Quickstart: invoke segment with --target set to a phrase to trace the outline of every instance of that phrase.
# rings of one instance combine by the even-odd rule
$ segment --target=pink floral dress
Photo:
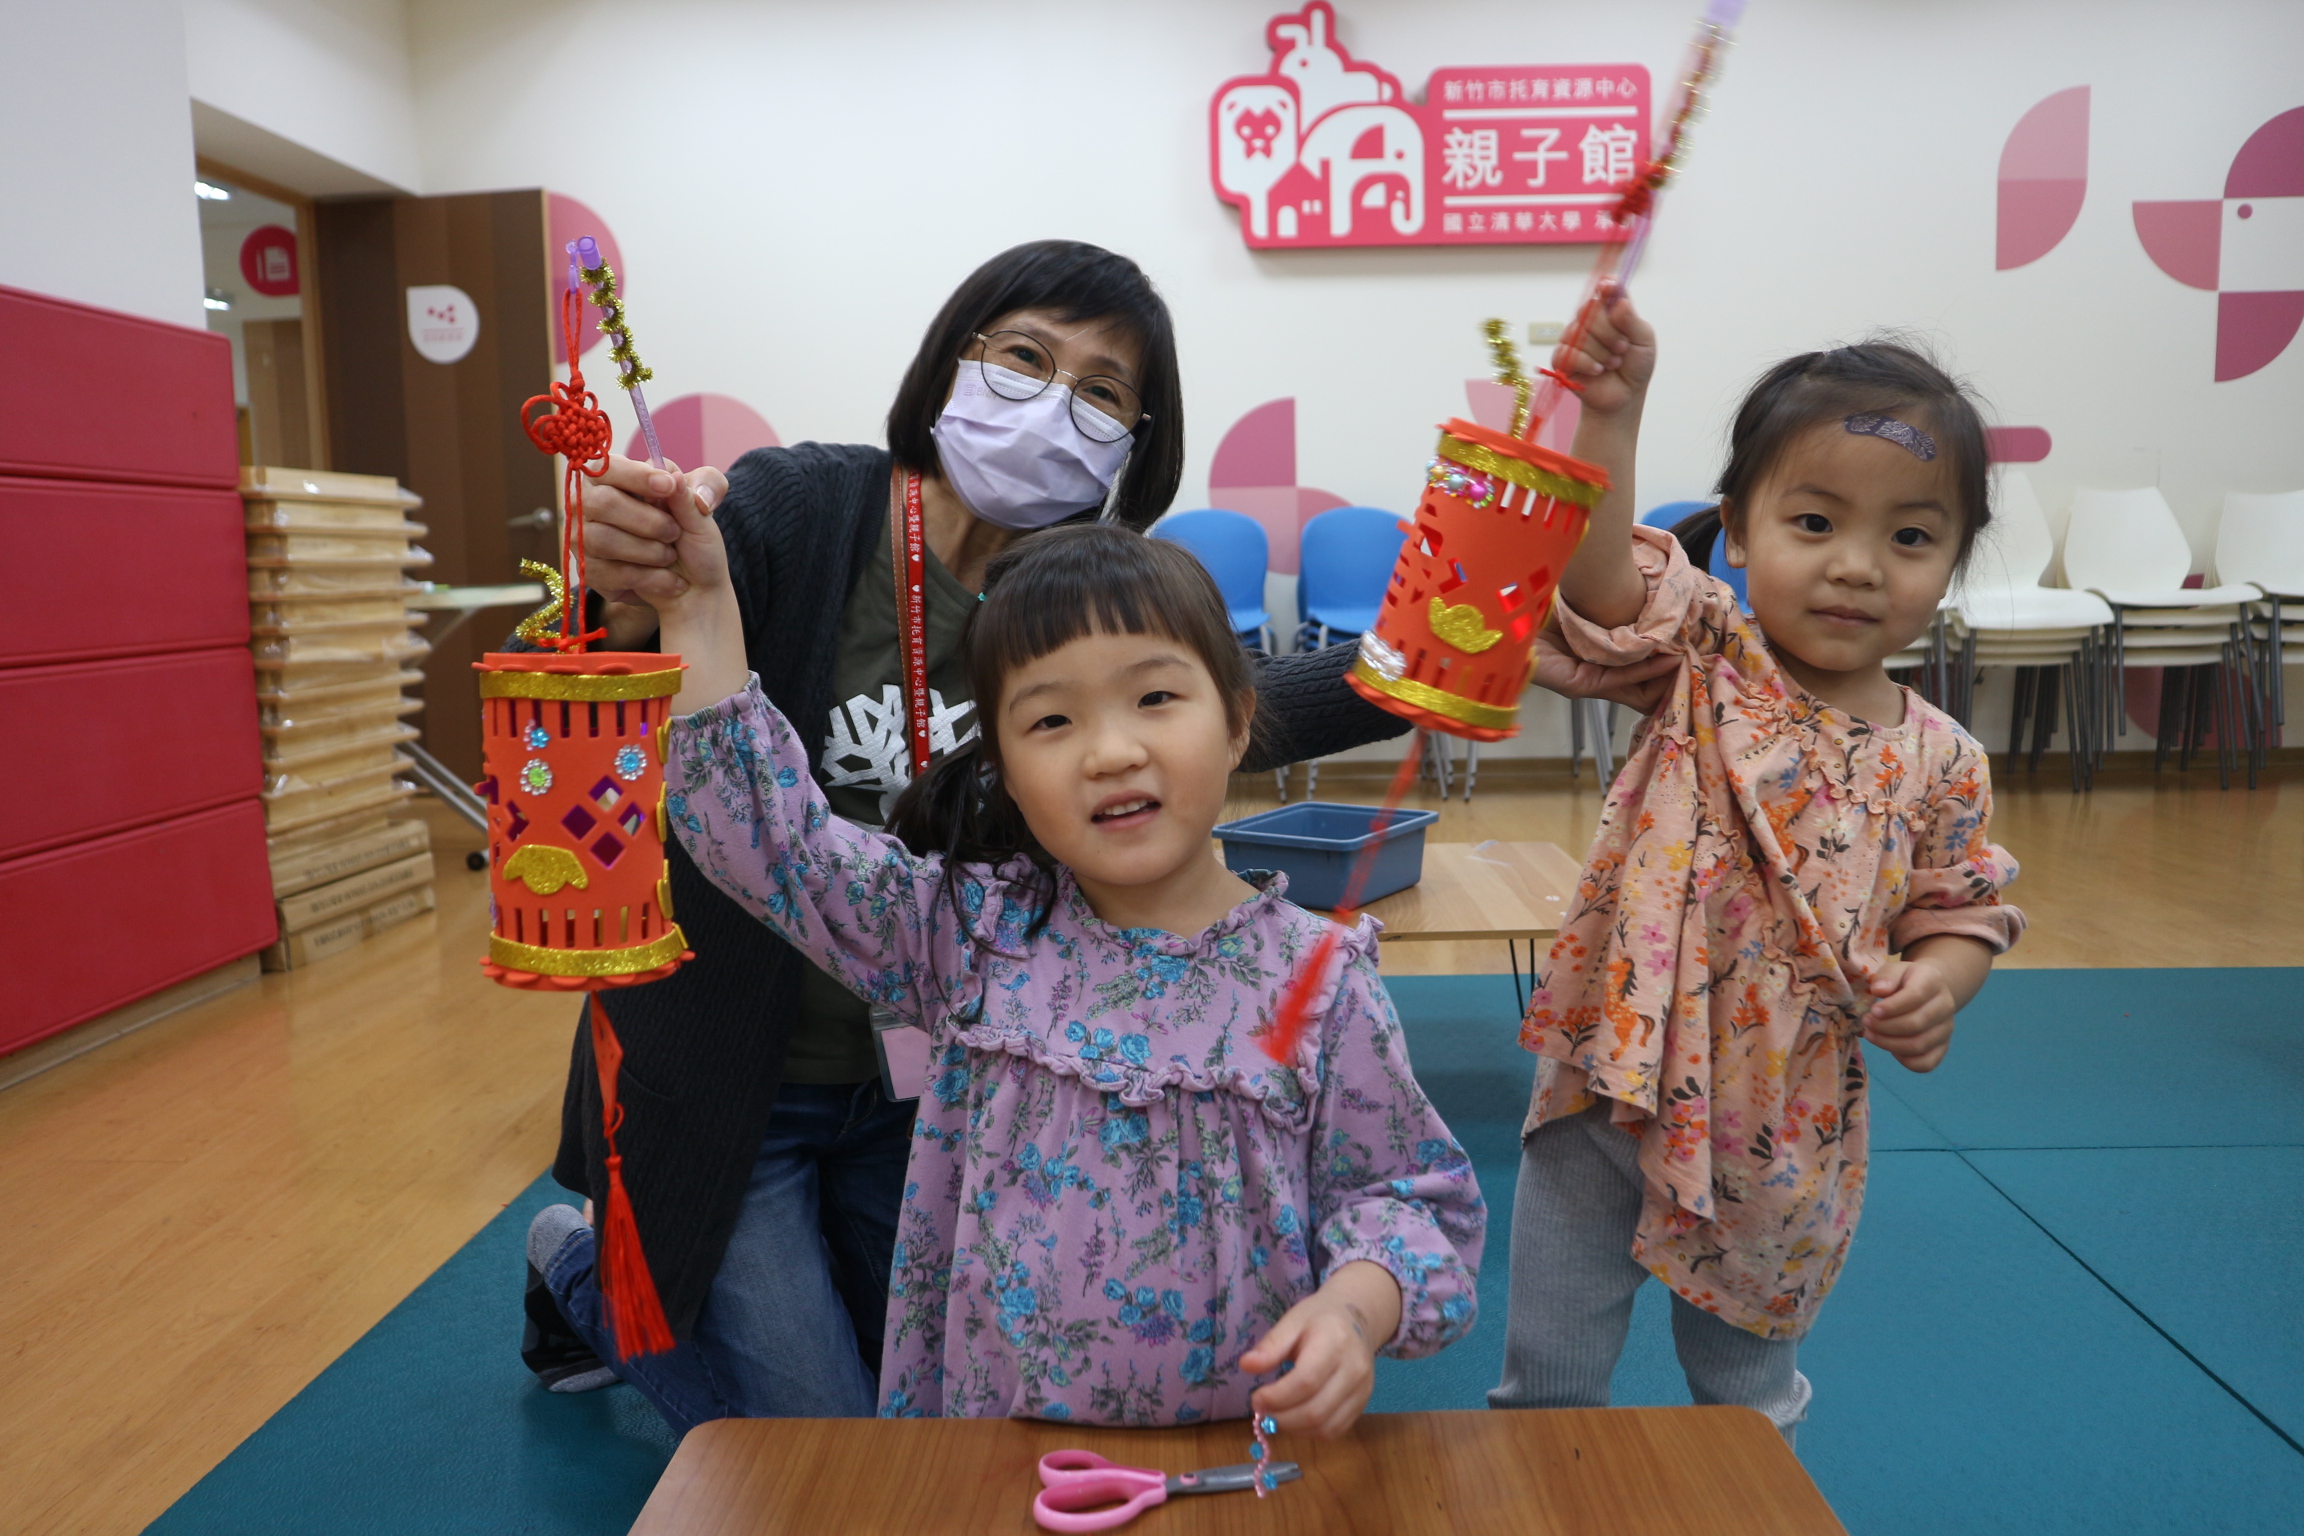
[[[1196,936],[1103,923],[1061,868],[1045,927],[1026,863],[963,866],[949,883],[941,860],[829,814],[803,744],[754,683],[746,692],[673,722],[666,770],[668,819],[703,874],[846,986],[929,1031],[937,1074],[919,1104],[895,1251],[881,1377],[883,1416],[1028,1416],[1102,1424],[1167,1425],[1243,1416],[1259,1382],[1238,1361],[1283,1313],[1348,1261],[1379,1263],[1401,1285],[1402,1321],[1381,1352],[1398,1359],[1430,1355],[1472,1327],[1486,1212],[1470,1162],[1414,1079],[1399,1022],[1377,973],[1373,919],[1346,936],[1294,1060],[1277,1065],[1261,1049],[1277,999],[1328,923],[1284,900],[1281,875]]]
[[[1638,1136],[1646,1193],[1631,1255],[1687,1300],[1765,1338],[1799,1338],[1840,1272],[1860,1214],[1868,1161],[1866,1070],[1859,1041],[1870,985],[1893,953],[1930,934],[1964,934],[2002,952],[2023,930],[2023,914],[2000,899],[2017,863],[1987,839],[1990,798],[1986,753],[1956,722],[1907,690],[1902,725],[1874,726],[1814,700],[1781,670],[1727,585],[1694,570],[1667,533],[1637,528],[1633,553],[1650,589],[1643,610],[1630,626],[1604,630],[1561,606],[1563,638],[1585,660],[1623,666],[1669,650],[1687,658],[1664,704],[1641,729],[1611,790],[1578,891],[1523,1019],[1522,1043],[1541,1057],[1527,1128],[1613,1100],[1612,1120]]]

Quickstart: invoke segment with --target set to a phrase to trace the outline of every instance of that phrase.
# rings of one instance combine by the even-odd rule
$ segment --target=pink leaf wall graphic
[[[2086,189],[2090,87],[2079,86],[2050,95],[2031,108],[2012,129],[2003,147],[1998,170],[1996,269],[2006,270],[2028,264],[2051,252],[2069,232],[2081,211]]]
[[[1341,496],[1296,484],[1295,400],[1286,396],[1255,408],[1241,416],[1220,443],[1210,465],[1210,505],[1254,518],[1265,528],[1271,571],[1292,575],[1299,571],[1299,536],[1302,525],[1320,512],[1346,504]]]

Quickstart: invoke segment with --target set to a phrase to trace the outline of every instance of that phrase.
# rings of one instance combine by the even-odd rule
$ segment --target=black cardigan
[[[688,1336],[723,1255],[771,1117],[805,960],[702,876],[676,840],[667,848],[674,912],[696,956],[667,980],[604,995],[624,1056],[618,1094],[625,1113],[618,1137],[624,1175],[646,1254],[675,1334]],[[807,736],[827,715],[841,614],[864,560],[888,561],[882,545],[891,466],[886,450],[805,443],[747,453],[730,470],[728,494],[717,514],[742,615],[747,658],[770,701]],[[1366,703],[1342,681],[1354,647],[1337,646],[1259,664],[1259,740],[1242,769],[1254,772],[1402,734],[1407,723]],[[605,1204],[604,1144],[596,1067],[580,1014],[565,1097],[555,1181]]]

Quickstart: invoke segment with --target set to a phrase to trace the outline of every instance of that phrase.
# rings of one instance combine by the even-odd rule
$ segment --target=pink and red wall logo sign
[[[2186,285],[2218,294],[2214,378],[2221,383],[2254,374],[2279,357],[2304,325],[2304,107],[2278,114],[2253,131],[2229,164],[2221,199],[2136,201],[2130,215],[2144,252],[2163,273]],[[1999,165],[1996,267],[2005,271],[2040,259],[2056,248],[2078,221],[2087,188],[2090,91],[2084,85],[2049,95],[2024,114],[2006,139]]]
[[[1616,228],[1609,212],[1649,151],[1650,84],[1646,68],[1635,64],[1449,67],[1432,74],[1422,104],[1410,102],[1396,76],[1349,55],[1335,40],[1335,15],[1326,0],[1313,0],[1300,12],[1276,16],[1265,29],[1274,58],[1265,74],[1228,80],[1211,102],[1211,175],[1219,198],[1239,208],[1245,242],[1260,249],[1409,245],[1570,243],[1606,240]]]

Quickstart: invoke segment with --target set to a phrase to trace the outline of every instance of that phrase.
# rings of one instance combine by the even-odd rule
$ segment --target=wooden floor
[[[440,909],[343,957],[238,989],[0,1092],[0,1510],[0,1532],[138,1532],[438,1266],[549,1163],[574,1005],[490,986],[477,972],[486,884],[461,861],[477,838],[434,805]],[[2040,966],[2304,965],[2304,769],[2282,767],[2258,791],[2217,791],[2212,770],[2181,778],[2115,768],[2084,799],[2068,795],[2059,771],[2001,781],[1995,833],[2025,867],[2014,893],[2034,926],[2005,964]],[[1581,853],[1599,813],[1588,769],[1580,791],[1524,771],[1486,774],[1472,801],[1440,805],[1435,840],[1542,839]],[[1389,971],[1502,971],[1501,945],[1387,945]],[[1321,778],[1325,798],[1371,800],[1382,782],[1329,769]],[[1239,781],[1238,812],[1273,803],[1269,778]],[[516,1346],[516,1297],[505,1295],[504,1348]]]

